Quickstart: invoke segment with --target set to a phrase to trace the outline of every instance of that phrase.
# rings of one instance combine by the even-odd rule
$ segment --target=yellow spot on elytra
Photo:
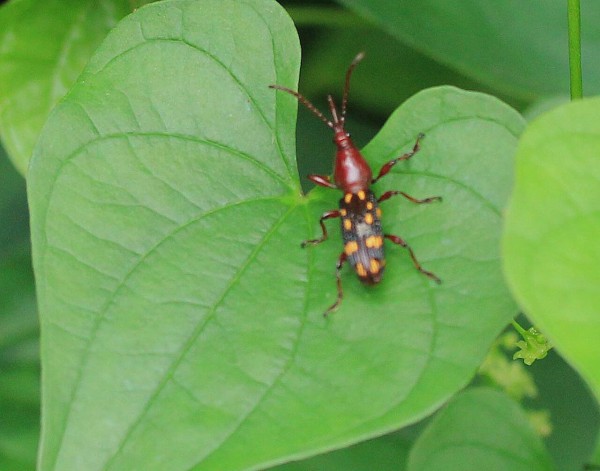
[[[357,274],[361,277],[365,277],[367,274],[366,270],[362,263],[358,262],[355,267]]]
[[[367,213],[364,218],[365,223],[370,225],[372,224],[374,219],[372,214],[371,213]]]
[[[346,216],[347,214],[347,210],[343,208],[340,211],[341,216]]]
[[[358,249],[358,245],[356,241],[350,241],[346,243],[344,248],[345,252],[347,255],[351,255],[357,251]]]
[[[376,214],[378,218],[380,218],[382,213],[381,209],[379,208],[376,209]]]
[[[357,195],[360,200],[364,200],[366,196],[365,192],[363,190],[359,190],[357,194]]]
[[[372,210],[373,208],[373,204],[370,200],[369,202],[367,202],[366,206],[368,210]]]
[[[344,219],[343,224],[345,230],[347,231],[351,230],[352,226],[352,223],[350,219]]]
[[[373,235],[366,238],[365,242],[367,247],[370,248],[377,248],[381,247],[383,242],[381,236],[375,236]]]
[[[375,274],[379,272],[380,268],[380,265],[377,259],[371,259],[370,262],[370,271]]]
[[[349,204],[352,199],[353,195],[350,193],[346,193],[344,197],[344,201]]]

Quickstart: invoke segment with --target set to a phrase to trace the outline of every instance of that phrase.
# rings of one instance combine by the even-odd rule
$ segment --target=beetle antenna
[[[337,114],[337,109],[333,98],[332,95],[328,95],[327,98],[329,106],[330,111],[333,119],[333,123],[334,125],[342,123],[340,121]]]
[[[301,94],[295,91],[283,86],[277,85],[269,85],[269,89],[270,88],[283,91],[292,95],[326,124],[329,128],[334,129],[334,124],[324,116],[322,112],[306,98]]]
[[[344,124],[345,120],[348,98],[349,91],[350,87],[350,79],[353,71],[358,64],[362,61],[365,56],[365,52],[361,52],[356,55],[349,67],[346,73],[344,90],[343,95],[341,111],[341,118],[340,120],[341,124]]]

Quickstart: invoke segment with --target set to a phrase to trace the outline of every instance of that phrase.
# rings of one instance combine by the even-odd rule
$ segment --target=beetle
[[[344,194],[340,200],[338,209],[324,212],[319,220],[322,232],[321,237],[302,242],[301,247],[320,244],[329,237],[324,221],[329,219],[340,218],[344,248],[336,263],[337,299],[324,313],[324,317],[338,308],[343,298],[343,291],[341,279],[341,270],[347,260],[351,265],[361,282],[367,285],[374,285],[381,281],[386,264],[383,243],[385,239],[403,247],[408,251],[416,269],[438,284],[442,281],[433,273],[424,269],[418,261],[411,247],[401,237],[383,232],[381,221],[381,210],[378,204],[396,195],[400,195],[417,205],[443,200],[440,196],[417,199],[402,191],[386,191],[378,199],[370,187],[388,173],[398,162],[410,160],[419,150],[424,134],[419,134],[412,150],[384,164],[375,178],[370,167],[351,139],[350,135],[345,129],[345,122],[350,82],[352,72],[365,55],[361,52],[352,61],[346,73],[340,114],[331,95],[327,96],[331,120],[326,117],[321,111],[299,92],[279,85],[270,85],[270,88],[285,92],[293,96],[328,126],[334,133],[333,141],[336,147],[333,182],[329,176],[312,174],[307,177],[317,185],[328,188],[341,190]]]

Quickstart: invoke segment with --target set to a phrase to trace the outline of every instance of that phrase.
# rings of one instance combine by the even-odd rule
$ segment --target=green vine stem
[[[571,97],[572,100],[580,99],[583,97],[582,80],[581,49],[581,27],[580,0],[568,0],[568,26],[569,48],[570,85]]]
[[[513,326],[522,337],[526,335],[527,331],[515,320],[514,319],[511,321]]]

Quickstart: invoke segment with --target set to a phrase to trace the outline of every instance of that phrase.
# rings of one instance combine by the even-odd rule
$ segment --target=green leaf
[[[590,465],[594,465],[596,468],[600,468],[600,434],[597,439],[597,443],[596,448],[590,460]],[[595,468],[591,468],[589,469],[593,469]]]
[[[319,212],[336,206],[339,193],[323,189],[301,196],[294,155],[295,99],[267,88],[274,83],[296,88],[300,51],[292,22],[272,0],[218,1],[171,0],[146,6],[122,21],[101,46],[75,86],[50,117],[33,157],[28,186],[32,217],[32,236],[42,324],[43,436],[39,470],[160,470],[257,468],[337,448],[396,429],[430,413],[470,380],[495,335],[515,312],[499,268],[500,213],[511,185],[511,156],[524,123],[516,112],[492,97],[444,87],[416,95],[398,110],[364,152],[375,167],[411,148],[419,131],[428,134],[417,158],[396,168],[376,189],[399,188],[418,197],[443,195],[444,203],[418,206],[405,201],[387,202],[383,210],[387,230],[405,236],[424,265],[445,279],[439,287],[415,270],[406,251],[390,248],[385,282],[371,289],[363,286],[346,270],[343,277],[346,296],[342,308],[327,320],[321,314],[335,297],[334,265],[340,249],[339,228],[331,231],[333,241],[303,251],[299,242],[317,234]]]
[[[321,102],[326,105],[326,95],[333,92],[340,93],[343,85],[341,70],[343,72],[358,51],[364,51],[366,56],[361,65],[354,73],[352,79],[351,104],[351,113],[358,109],[368,109],[370,114],[377,113],[385,117],[395,110],[398,104],[424,88],[441,85],[452,85],[474,90],[478,85],[405,45],[379,29],[363,25],[341,29],[328,29],[319,34],[317,44],[312,46],[303,63],[301,82],[304,94],[313,97],[323,96]]]
[[[131,11],[137,2],[129,0],[14,0],[0,8],[0,136],[14,165],[21,173],[25,175],[32,151],[50,111],[71,86],[98,45],[117,21]]]
[[[523,411],[518,404],[504,394],[489,388],[474,388],[455,397],[432,421],[417,441],[410,453],[408,471],[442,470],[451,471],[467,471],[484,469],[491,471],[547,471],[555,469],[540,437],[536,435]]]
[[[0,468],[4,471],[19,471],[35,469],[35,465],[39,434],[39,368],[20,365],[9,367],[3,365],[0,374],[0,386],[3,390],[0,396],[0,412],[2,419],[0,430]],[[5,352],[0,352],[0,360],[4,360]],[[0,318],[0,327],[4,324]]]
[[[0,451],[0,468],[4,471],[18,471],[34,469],[39,432],[39,334],[27,221],[27,209],[24,180],[15,170],[0,147],[0,242]]]
[[[406,429],[398,432],[362,442],[355,445],[301,461],[288,463],[269,469],[271,471],[303,471],[324,470],[331,471],[364,470],[375,469],[379,471],[405,471],[405,463],[408,457],[409,451],[415,439],[412,433],[407,433]]]
[[[0,225],[0,259],[6,254],[10,254],[16,247],[29,246],[29,232],[27,204],[25,182],[21,175],[17,172],[6,156],[4,150],[0,145],[0,220],[3,222]]]
[[[512,96],[527,100],[544,95],[568,94],[569,88],[566,2],[562,0],[545,1],[542,6],[539,2],[525,2],[518,0],[498,0],[494,1],[466,0],[459,2],[449,2],[445,0],[424,0],[417,2],[409,0],[338,0],[362,16],[375,22],[388,32],[407,44],[465,75]],[[599,52],[600,30],[599,26],[600,6],[596,1],[585,5],[582,17],[582,46],[584,61],[584,81],[588,93],[600,93],[600,61]]]
[[[540,330],[569,362],[585,377],[600,399],[600,366],[597,361],[600,356],[600,319],[599,315],[600,297],[600,250],[597,242],[600,235],[600,167],[597,160],[600,153],[600,99],[591,99],[568,104],[543,115],[530,125],[519,146],[517,157],[516,183],[508,211],[503,243],[506,275],[518,300],[526,313]]]
[[[0,418],[0,468],[4,471],[18,471],[34,468],[39,431],[39,401],[38,326],[34,292],[33,278],[28,251],[22,251],[17,253],[3,254],[0,260]]]
[[[527,405],[539,410],[547,410],[550,414],[552,425],[552,433],[544,440],[557,468],[562,471],[582,471],[584,463],[590,461],[590,454],[593,449],[598,428],[600,424],[600,415],[596,401],[581,376],[566,363],[553,349],[549,353],[547,358],[540,362],[536,362],[526,369],[533,373],[535,381],[540,391],[538,398],[533,401],[527,401]]]

